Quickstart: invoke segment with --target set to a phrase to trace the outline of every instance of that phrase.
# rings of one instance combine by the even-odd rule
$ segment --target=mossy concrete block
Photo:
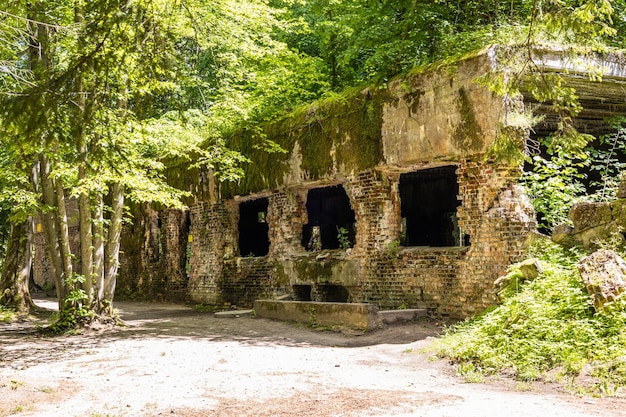
[[[268,300],[255,300],[254,308],[257,317],[300,323],[321,327],[344,327],[362,330],[370,330],[381,326],[378,307],[372,304],[362,303],[342,303],[320,302],[286,301]]]
[[[626,262],[618,255],[613,251],[601,249],[595,252],[591,255],[582,259],[577,265],[586,288],[593,301],[596,311],[604,310],[605,304],[615,300],[622,293],[626,290]]]
[[[572,221],[574,225],[574,233],[578,233],[590,228],[610,223],[612,220],[612,208],[610,203],[603,202],[601,203],[590,203],[586,202],[574,205],[569,212],[569,217]]]
[[[341,285],[347,287],[359,286],[359,279],[360,261],[357,259],[349,259],[335,258],[331,256],[321,258],[318,254],[317,258],[309,254],[309,256],[285,260],[281,262],[281,273],[289,277],[291,285],[298,284],[303,284],[324,283]]]
[[[581,232],[574,235],[574,238],[577,243],[588,249],[596,249],[599,247],[598,242],[607,241],[611,239],[613,234],[616,230],[616,227],[614,223],[608,223],[610,224],[605,224],[595,227],[589,228]]]
[[[570,247],[574,246],[575,242],[573,240],[572,236],[574,229],[572,226],[565,224],[560,224],[555,226],[552,230],[551,238],[553,242],[561,245],[565,247]]]

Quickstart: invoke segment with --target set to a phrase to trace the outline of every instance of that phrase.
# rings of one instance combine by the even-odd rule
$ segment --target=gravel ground
[[[256,416],[420,416],[424,417],[459,416],[517,416],[542,415],[554,417],[605,416],[626,416],[626,400],[579,397],[560,392],[551,384],[524,385],[522,391],[515,381],[502,378],[479,384],[468,384],[455,375],[454,368],[444,361],[434,360],[424,351],[440,331],[438,324],[428,321],[390,326],[367,334],[346,334],[312,330],[306,327],[250,317],[220,318],[179,305],[162,303],[118,302],[117,306],[127,327],[93,330],[80,335],[67,337],[41,337],[37,331],[42,321],[0,324],[0,416],[85,416],[89,417],[122,416]]]

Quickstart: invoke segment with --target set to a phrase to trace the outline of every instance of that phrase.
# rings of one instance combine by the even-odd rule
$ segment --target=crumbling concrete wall
[[[495,302],[491,285],[510,263],[519,260],[522,254],[525,236],[536,227],[532,209],[519,189],[511,184],[513,171],[507,168],[499,170],[489,163],[463,161],[458,165],[459,197],[461,204],[458,210],[461,228],[472,238],[470,246],[438,247],[400,247],[398,243],[401,231],[400,198],[398,191],[399,174],[371,170],[347,178],[343,184],[351,201],[356,220],[356,242],[353,248],[307,252],[302,243],[302,226],[307,223],[306,194],[301,190],[282,189],[270,194],[267,218],[271,243],[269,256],[247,257],[238,253],[237,200],[214,204],[199,203],[191,208],[191,232],[188,296],[195,302],[251,306],[255,299],[294,295],[296,287],[310,291],[311,300],[326,301],[324,290],[330,286],[338,286],[347,291],[347,302],[371,302],[381,308],[414,307],[428,308],[431,312],[456,317],[462,317],[482,310]]]
[[[494,95],[486,88],[479,88],[476,82],[476,78],[492,69],[493,62],[485,54],[472,59],[463,60],[451,66],[394,81],[388,86],[395,99],[385,102],[382,127],[382,140],[386,164],[404,166],[415,163],[443,160],[460,160],[475,155],[484,153],[495,139],[503,121],[503,106],[502,99]]]

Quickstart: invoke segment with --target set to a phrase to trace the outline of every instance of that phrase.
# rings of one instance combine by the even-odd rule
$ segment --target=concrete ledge
[[[246,316],[250,316],[252,315],[254,311],[252,310],[226,310],[228,311],[223,311],[214,313],[214,316],[220,318],[237,318]]]
[[[322,302],[294,301],[260,300],[255,300],[254,307],[257,317],[275,319],[326,327],[341,326],[355,329],[366,330],[373,329],[381,325],[377,306],[364,303],[344,303]]]
[[[387,324],[396,322],[401,321],[411,321],[421,317],[427,317],[427,309],[403,309],[401,310],[390,310],[380,311],[379,315],[382,321]]]

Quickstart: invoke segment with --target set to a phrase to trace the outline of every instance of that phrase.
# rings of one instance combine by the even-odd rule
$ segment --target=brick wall
[[[146,205],[131,205],[132,218],[131,223],[125,225],[122,231],[120,251],[120,260],[119,275],[116,290],[116,296],[123,298],[156,298],[161,300],[164,296],[163,275],[160,262],[159,225],[159,212]]]
[[[474,161],[466,160],[459,162],[457,170],[460,205],[457,212],[460,226],[470,237],[471,246],[440,248],[398,246],[401,230],[400,196],[398,190],[399,174],[368,170],[346,178],[343,184],[355,214],[356,224],[356,245],[350,249],[307,252],[301,243],[303,225],[307,223],[306,202],[307,188],[274,190],[267,198],[269,202],[267,217],[269,225],[270,251],[267,257],[241,257],[238,251],[238,210],[240,199],[215,204],[201,203],[191,206],[189,214],[189,258],[187,285],[187,295],[191,301],[221,305],[230,304],[248,308],[255,299],[293,293],[293,285],[310,286],[314,294],[331,285],[340,285],[348,291],[350,301],[376,303],[380,308],[422,307],[438,314],[461,317],[476,313],[493,304],[492,283],[508,266],[523,254],[524,237],[536,227],[532,210],[519,189],[513,185],[516,170],[497,168],[477,156]],[[180,259],[166,263],[170,277],[185,287]],[[168,241],[184,242],[183,234],[178,234],[173,227]],[[169,228],[170,221],[164,218],[161,228]],[[174,220],[172,224],[181,224],[181,220]]]
[[[507,266],[520,260],[524,253],[526,238],[537,226],[534,210],[522,190],[514,181],[519,174],[519,170],[507,168],[499,169],[485,162],[462,161],[458,171],[462,204],[458,211],[460,227],[470,235],[471,245],[464,259],[460,262],[455,285],[451,288],[449,309],[463,316],[475,314],[494,304],[496,300],[493,290],[493,282],[506,271]]]
[[[187,211],[172,209],[158,211],[146,204],[132,206],[133,219],[131,223],[124,226],[121,239],[119,276],[115,295],[121,298],[161,299],[180,300],[187,300],[187,286],[188,282],[186,269],[187,259],[186,255],[189,223]]]
[[[306,191],[298,190],[277,190],[269,198],[269,204],[267,216],[267,220],[270,225],[269,231],[270,245],[269,257],[280,259],[299,252],[304,254],[305,248],[301,245],[302,235],[302,228],[308,221],[306,209]]]
[[[398,174],[387,174],[371,170],[359,174],[347,180],[344,185],[355,214],[357,239],[354,250],[366,256],[369,252],[383,250],[390,242],[399,239],[401,226],[399,196],[398,191]]]

